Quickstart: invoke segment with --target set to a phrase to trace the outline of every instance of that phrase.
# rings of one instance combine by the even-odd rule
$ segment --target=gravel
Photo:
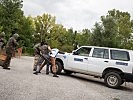
[[[45,68],[44,68],[40,74],[36,75],[34,75],[32,70],[33,62],[33,57],[22,56],[20,59],[16,58],[12,59],[11,64],[11,70],[6,70],[1,67],[0,68],[0,77],[1,75],[0,82],[0,100],[133,100],[133,83],[128,83],[124,84],[118,89],[113,89],[106,87],[102,80],[98,79],[85,75],[77,74],[73,74],[69,76],[65,75],[64,73],[57,78],[56,77],[52,77],[52,74],[46,75]]]

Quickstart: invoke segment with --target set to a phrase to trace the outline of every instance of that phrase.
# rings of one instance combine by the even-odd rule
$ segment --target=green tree
[[[55,24],[55,19],[56,21],[55,17],[54,17],[49,14],[42,14],[44,15],[35,17],[34,21],[35,23],[35,28],[36,34],[39,34],[40,36],[40,40],[43,41],[41,40],[47,41],[45,40],[49,38],[51,29],[53,28]]]
[[[91,43],[90,44],[91,35],[92,35],[89,29],[83,29],[82,32],[78,33],[77,32],[76,41],[77,42],[79,46],[86,45],[90,45]]]
[[[18,27],[18,23],[23,16],[23,11],[21,10],[22,6],[22,2],[24,1],[21,0],[0,0],[0,17],[1,21],[0,19],[0,24],[3,28],[3,30],[6,34],[6,35],[8,39],[11,34],[13,30],[14,31],[15,28],[16,30],[19,26]]]
[[[103,46],[112,47],[117,47],[118,43],[117,45],[116,39],[117,31],[117,26],[115,22],[115,21],[112,16],[108,16],[108,14],[106,17],[104,16],[101,17],[103,27],[103,31],[102,36],[103,36],[102,40],[103,42],[102,41],[103,45]]]
[[[72,28],[70,30],[69,28],[66,34],[67,42],[68,45],[72,45],[73,43],[74,38],[73,37],[74,32]]]
[[[50,43],[52,47],[54,47],[58,48],[56,47],[60,48],[65,45],[66,41],[65,35],[67,31],[66,32],[66,27],[65,29],[62,25],[58,24],[55,24],[52,29],[50,33],[51,33],[50,36]]]
[[[95,26],[92,31],[91,41],[90,39],[91,43],[91,45],[98,46],[103,46],[103,38],[104,40],[103,31],[104,31],[101,24],[96,22],[94,26]]]
[[[34,41],[33,42],[34,36],[34,31],[35,33],[34,27],[33,18],[29,16],[30,17],[23,17],[22,21],[23,22],[19,23],[19,26],[18,31],[19,29],[18,33],[19,33],[21,38],[23,41],[23,45],[26,47],[33,47]]]
[[[20,46],[24,48],[23,50],[26,54],[26,52],[30,54],[33,54],[33,45],[34,47],[36,40],[35,42],[36,37],[34,35],[35,31],[34,26],[33,18],[29,16],[30,17],[24,17],[21,19],[21,23],[19,23],[19,25],[18,32],[16,33],[20,34],[20,38],[19,45]]]
[[[121,12],[118,10],[113,9],[113,10],[108,11],[108,14],[105,16],[101,16],[101,22],[100,24],[98,23],[95,24],[95,28],[93,29],[91,43],[94,45],[102,46],[115,47],[130,49],[131,49],[132,41],[132,35],[131,37],[132,29],[132,22],[130,18],[130,14],[127,12]]]
[[[130,39],[131,41],[130,37],[131,39],[132,27],[132,23],[130,14],[127,12],[122,12],[118,10],[112,9],[114,10],[108,11],[108,15],[106,16],[110,16],[114,19],[116,26],[117,24],[117,34],[116,39],[118,40],[116,40],[119,45],[118,46],[118,47],[123,48],[131,49],[130,48],[130,47],[131,46],[127,45],[131,43]]]
[[[3,28],[4,27],[0,26],[0,32],[2,32]]]

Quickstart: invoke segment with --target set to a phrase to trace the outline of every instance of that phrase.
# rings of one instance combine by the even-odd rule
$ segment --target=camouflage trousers
[[[41,55],[36,54],[38,55],[35,55],[34,59],[33,70],[36,71],[37,67],[37,63],[40,56]]]
[[[2,67],[4,68],[8,68],[10,65],[11,60],[12,56],[12,49],[10,48],[6,48],[6,56],[7,56],[5,61],[4,62]]]
[[[40,56],[37,62],[37,67],[36,71],[39,72],[42,70],[45,65],[48,65],[46,68],[46,70],[47,72],[45,73],[49,72],[49,62],[50,62],[49,59],[49,55],[42,55],[44,56]]]
[[[40,70],[39,70],[40,72],[45,65],[46,65],[46,73],[49,73],[49,66],[51,62],[51,64],[53,73],[56,73],[57,69],[56,71],[57,68],[56,67],[55,58],[54,57],[50,57],[49,61],[50,59],[50,62],[45,59],[43,59],[44,63],[43,61],[42,64],[40,66]]]
[[[48,55],[45,55],[43,58],[41,55],[36,63],[35,62],[33,63],[37,66],[33,67],[37,69],[33,71],[35,71],[40,72],[43,68],[46,64],[46,73],[49,73],[49,66],[51,62],[52,68],[53,73],[56,73],[56,69],[55,58],[54,57],[50,57],[50,59]]]

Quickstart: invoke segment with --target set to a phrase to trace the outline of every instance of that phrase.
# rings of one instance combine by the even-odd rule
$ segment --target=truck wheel
[[[106,74],[104,78],[104,81],[107,86],[111,88],[117,88],[121,85],[122,81],[121,77],[120,76],[117,72],[110,72]]]
[[[61,73],[63,67],[61,63],[57,61],[56,62],[56,73],[59,74]],[[50,66],[51,73],[53,73],[52,66]]]
[[[68,70],[64,70],[64,72],[68,75],[72,74],[73,72]]]

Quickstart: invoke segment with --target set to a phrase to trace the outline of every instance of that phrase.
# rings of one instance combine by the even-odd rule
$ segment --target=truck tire
[[[61,74],[62,69],[63,67],[61,63],[57,61],[56,62],[56,72],[57,74]],[[51,73],[53,73],[52,68],[52,66],[50,66]]]
[[[116,72],[110,72],[106,74],[104,78],[104,81],[106,85],[107,86],[111,88],[117,88],[121,85],[122,81],[121,76]]]
[[[69,75],[73,73],[73,72],[68,70],[64,70],[65,74]]]

